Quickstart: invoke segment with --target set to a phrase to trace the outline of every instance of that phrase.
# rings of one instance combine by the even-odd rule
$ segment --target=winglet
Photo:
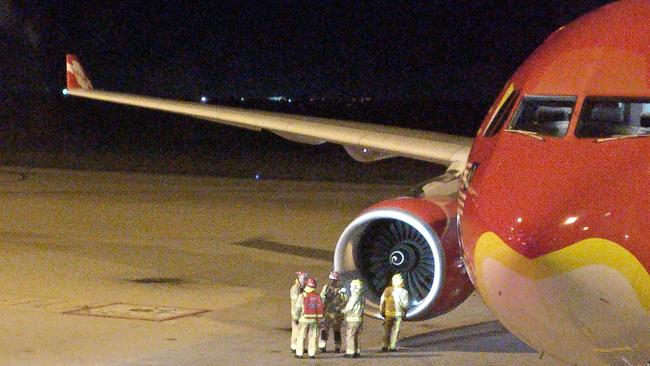
[[[86,75],[81,64],[76,56],[72,54],[66,54],[66,66],[67,88],[68,90],[73,89],[80,89],[89,90],[94,89],[90,80]]]

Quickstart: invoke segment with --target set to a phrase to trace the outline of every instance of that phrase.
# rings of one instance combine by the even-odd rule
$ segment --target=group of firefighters
[[[359,336],[362,330],[365,301],[363,290],[363,282],[359,279],[353,279],[349,285],[349,291],[344,287],[339,273],[334,271],[329,273],[328,282],[319,293],[316,292],[317,284],[316,279],[310,276],[305,272],[296,272],[296,278],[290,292],[292,321],[291,350],[295,358],[302,358],[306,348],[309,358],[315,358],[317,350],[321,353],[325,353],[331,329],[334,337],[335,353],[340,353],[342,344],[341,330],[344,320],[346,324],[346,349],[344,357],[349,358],[360,358]],[[393,352],[397,350],[396,345],[402,319],[406,312],[409,301],[408,291],[404,287],[403,278],[399,273],[392,276],[391,283],[383,292],[380,302],[380,313],[384,319],[383,325],[384,329],[382,352]]]

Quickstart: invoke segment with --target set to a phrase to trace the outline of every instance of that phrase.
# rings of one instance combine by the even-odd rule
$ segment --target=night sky
[[[61,96],[65,81],[65,53],[77,53],[97,89],[196,101],[205,94],[213,101],[248,108],[263,108],[298,114],[382,123],[472,136],[499,90],[525,58],[554,30],[583,14],[610,1],[437,1],[385,2],[191,1],[22,1],[0,0],[0,125],[0,164],[59,165],[78,168],[94,167],[108,154],[123,160],[116,168],[107,163],[99,168],[119,169],[144,156],[150,157],[151,166],[158,167],[176,159],[185,159],[185,165],[205,165],[209,168],[182,170],[201,173],[215,171],[218,160],[277,161],[272,152],[311,148],[285,142],[271,134],[259,134],[167,114]],[[302,103],[281,106],[247,102],[252,99],[280,95],[303,101],[314,97],[336,102],[325,105]],[[371,97],[373,103],[349,104],[351,97]],[[298,150],[301,156],[320,154],[322,150]],[[320,159],[324,161],[351,159],[338,156]],[[57,159],[41,157],[58,151]],[[136,169],[145,163],[132,163],[128,169]],[[242,96],[248,101],[237,105]],[[43,154],[34,158],[33,150]]]
[[[533,49],[551,32],[580,15],[609,1],[464,1],[360,2],[168,1],[4,1],[4,10],[17,19],[14,23],[5,28],[31,46],[39,63],[48,73],[48,86],[59,87],[63,78],[63,55],[67,52],[78,53],[98,88],[193,99],[202,93],[215,97],[283,95],[295,96],[367,96],[386,98],[424,95],[462,100],[470,98],[491,99],[509,76]],[[54,74],[59,85],[51,85]]]

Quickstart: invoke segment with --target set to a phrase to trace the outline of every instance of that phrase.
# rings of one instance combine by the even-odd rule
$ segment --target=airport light
[[[68,94],[68,92],[67,88],[65,88],[62,90],[62,94],[65,96],[69,95]]]
[[[286,96],[275,96],[267,97],[268,100],[276,102],[281,102],[285,101],[289,103],[293,103],[293,99],[285,97]]]
[[[202,104],[203,103],[207,103],[208,99],[206,96],[201,96],[200,100]]]

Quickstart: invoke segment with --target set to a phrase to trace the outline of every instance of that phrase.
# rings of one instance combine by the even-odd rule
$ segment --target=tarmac
[[[398,353],[380,353],[381,322],[367,317],[361,339],[362,358],[349,360],[332,353],[319,354],[316,360],[295,360],[289,352],[290,322],[288,294],[294,271],[305,270],[323,280],[330,269],[334,245],[341,231],[362,209],[378,201],[409,192],[408,186],[324,182],[212,178],[4,167],[0,169],[0,253],[0,316],[0,365],[279,365],[292,364],[331,365],[558,365],[519,341],[497,322],[476,293],[451,313],[429,321],[404,323]]]

